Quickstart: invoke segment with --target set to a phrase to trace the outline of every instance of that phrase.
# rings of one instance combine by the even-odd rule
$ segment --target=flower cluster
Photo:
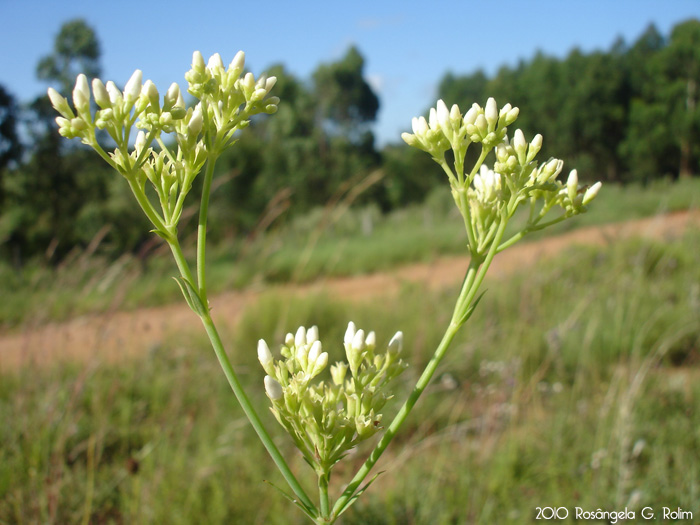
[[[307,329],[300,327],[295,334],[288,333],[281,351],[282,359],[275,360],[264,340],[260,340],[258,346],[258,358],[267,375],[264,380],[265,390],[272,403],[271,411],[291,436],[309,464],[319,473],[325,473],[352,448],[379,431],[382,417],[380,411],[391,396],[386,390],[386,385],[404,371],[407,365],[400,359],[403,337],[401,332],[396,333],[383,352],[376,352],[376,337],[373,331],[366,334],[350,322],[344,338],[344,345],[347,362],[338,362],[330,367],[331,381],[311,382],[324,371],[328,363],[328,354],[323,349],[316,326]]]
[[[472,254],[483,254],[490,249],[498,227],[509,220],[521,203],[530,202],[530,217],[521,234],[544,227],[539,223],[554,206],[560,207],[563,213],[557,221],[586,211],[588,205],[596,196],[601,186],[599,182],[590,187],[579,186],[576,169],[571,172],[565,184],[557,180],[564,163],[556,158],[538,165],[535,158],[542,146],[542,136],[538,134],[528,144],[522,131],[517,129],[510,139],[507,127],[518,118],[519,109],[507,104],[499,110],[494,99],[489,98],[484,109],[475,102],[463,117],[456,103],[449,110],[441,99],[435,108],[430,109],[428,121],[423,117],[414,118],[412,122],[413,134],[403,132],[402,137],[407,144],[428,152],[447,174],[451,185],[453,197],[465,220]],[[481,144],[481,155],[471,170],[465,171],[464,164],[467,150],[472,143]],[[454,154],[454,171],[447,161],[445,152],[451,148]],[[484,162],[492,150],[496,153],[492,170]]]
[[[189,84],[188,92],[200,101],[193,107],[187,109],[178,84],[173,83],[162,98],[153,82],[149,80],[143,83],[142,72],[137,69],[121,91],[111,80],[105,84],[97,78],[92,81],[92,91],[84,74],[78,76],[72,96],[73,109],[67,99],[51,88],[48,92],[52,105],[61,116],[56,119],[60,134],[67,138],[78,138],[95,149],[108,163],[128,179],[134,189],[143,191],[146,180],[151,182],[159,198],[163,214],[159,221],[154,212],[148,216],[160,230],[162,225],[173,227],[179,220],[184,200],[195,178],[208,158],[215,156],[234,143],[236,131],[247,126],[251,115],[276,112],[279,98],[267,96],[275,83],[275,77],[261,77],[256,81],[251,72],[241,77],[244,66],[244,54],[240,51],[225,70],[220,54],[213,55],[206,66],[200,52],[194,52],[191,70],[184,75]],[[106,153],[98,141],[98,129],[106,132],[117,147]],[[168,147],[163,139],[163,134],[173,134],[176,148]],[[133,127],[141,129],[133,140]],[[140,200],[142,206],[148,207],[146,200]],[[92,98],[97,109],[93,112]]]

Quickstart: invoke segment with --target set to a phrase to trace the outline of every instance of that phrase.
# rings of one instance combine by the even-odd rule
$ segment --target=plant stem
[[[318,480],[319,491],[320,501],[320,508],[321,518],[327,520],[329,516],[329,501],[328,490],[330,474],[328,471],[319,475]]]
[[[463,323],[469,307],[474,299],[497,250],[499,244],[503,236],[507,222],[507,217],[503,216],[489,251],[484,259],[472,257],[454,311],[452,319],[432,358],[427,365],[411,393],[368,458],[362,466],[334,506],[332,515],[336,517],[345,510],[349,502],[380,457],[386,449],[402,425],[429,383],[446,352]]]
[[[290,487],[305,507],[311,511],[315,507],[299,483],[264,427],[263,424],[246,394],[240,382],[226,353],[219,335],[211,316],[207,314],[200,317],[222,369],[238,401],[266,449],[270,455]],[[174,258],[182,276],[192,282],[193,275],[176,238],[170,245]]]
[[[223,371],[238,401],[260,439],[290,487],[305,507],[310,510],[315,509],[314,505],[306,494],[268,433],[244,390],[223,347],[220,336],[209,314],[200,317],[202,321]]]
[[[208,303],[206,289],[205,265],[206,253],[206,240],[207,228],[208,208],[212,182],[215,162],[217,157],[215,153],[211,153],[206,163],[206,169],[203,184],[201,201],[199,213],[197,247],[197,284],[202,302],[206,307]]]

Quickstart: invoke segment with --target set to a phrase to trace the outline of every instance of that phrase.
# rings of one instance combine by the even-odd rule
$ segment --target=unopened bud
[[[365,336],[364,331],[360,328],[355,334],[352,340],[352,348],[357,351],[365,350]]]
[[[466,125],[474,125],[477,117],[480,112],[480,108],[478,104],[474,103],[470,109],[466,113],[463,120]]]
[[[567,192],[570,200],[573,202],[575,201],[578,189],[578,179],[577,170],[575,169],[571,171],[567,180]]]
[[[202,72],[205,68],[204,60],[202,54],[198,50],[193,53],[192,65],[192,69],[198,72]]]
[[[112,105],[120,105],[123,99],[122,92],[117,88],[116,84],[112,81],[108,81],[106,85],[106,89],[109,95],[110,101]]]
[[[452,131],[449,111],[443,100],[439,99],[437,103],[436,116],[438,124],[444,133],[448,133]]]
[[[201,103],[198,103],[194,110],[187,127],[188,127],[188,132],[193,136],[191,137],[196,137],[202,129],[203,125],[203,118],[202,114]]]
[[[137,69],[132,75],[126,85],[124,89],[124,99],[129,102],[135,101],[139,95],[142,88],[142,71]]]
[[[590,203],[597,195],[602,185],[600,181],[594,184],[586,190],[584,194],[582,203],[584,206]]]
[[[245,55],[243,51],[239,51],[234,57],[229,66],[229,71],[236,71],[240,72],[243,68],[245,63]]]
[[[89,112],[90,102],[90,92],[86,76],[83,74],[78,75],[73,93],[73,101],[78,113]]]
[[[159,98],[159,94],[157,89],[155,85],[151,80],[147,80],[143,86],[141,91],[142,95],[146,96],[150,104],[153,109],[160,109]]]
[[[402,331],[397,331],[390,341],[388,345],[388,351],[391,353],[399,353],[402,351],[403,343],[403,335]]]
[[[264,379],[264,384],[266,392],[269,398],[274,401],[283,398],[283,390],[279,382],[267,374]]]
[[[219,53],[216,53],[210,57],[208,62],[207,67],[210,71],[217,69],[223,70],[224,67],[222,59]]]
[[[533,139],[530,144],[528,149],[527,162],[534,160],[534,158],[540,150],[542,146],[543,138],[541,134],[537,134]]]
[[[267,365],[272,362],[272,355],[266,342],[261,338],[258,343],[257,351],[258,355],[258,359],[262,366],[266,369]]]
[[[492,97],[487,100],[487,103],[485,109],[485,118],[488,125],[488,132],[493,131],[496,127],[498,120],[499,114],[496,103],[495,99]]]
[[[356,331],[356,325],[352,322],[353,321],[349,322],[344,337],[344,343],[349,345],[352,344]]]
[[[316,339],[313,343],[309,351],[308,358],[309,365],[313,365],[322,353],[322,343]]]
[[[95,78],[92,82],[92,89],[94,98],[97,104],[100,108],[105,109],[112,107],[112,103],[108,92],[104,84],[99,78]]]
[[[60,114],[66,119],[74,118],[74,114],[70,107],[66,98],[61,95],[53,88],[48,88],[48,95],[51,103],[54,108]]]
[[[295,335],[294,342],[294,343],[297,348],[306,344],[306,332],[305,328],[302,326],[300,327],[299,327]]]

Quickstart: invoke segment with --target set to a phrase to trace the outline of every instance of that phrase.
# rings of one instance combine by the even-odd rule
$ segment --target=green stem
[[[327,472],[319,475],[318,481],[320,501],[320,507],[321,519],[325,519],[327,521],[329,517],[329,509],[330,511],[329,501],[328,490],[330,474]]]
[[[561,222],[567,218],[567,217],[563,215],[545,223],[532,225],[525,228],[518,233],[514,235],[504,242],[498,246],[497,252],[499,253],[519,241],[529,233],[536,231],[538,231],[558,223]]]
[[[137,183],[133,175],[125,177],[130,187],[141,208],[152,223],[161,234],[170,233],[163,220],[153,208],[144,191]],[[173,240],[170,238],[169,242]]]
[[[205,314],[201,319],[223,371],[238,401],[260,439],[283,476],[302,504],[311,511],[315,507],[301,486],[268,433],[245,392],[224,349],[218,332],[209,314]]]
[[[200,316],[206,331],[221,367],[237,399],[260,439],[290,487],[305,507],[311,511],[316,508],[306,494],[269,435],[246,394],[240,382],[226,353],[215,325],[208,312],[206,315]],[[192,282],[193,276],[177,239],[170,243],[171,250],[182,276]]]
[[[332,515],[336,517],[345,510],[349,502],[380,457],[386,449],[402,425],[429,383],[452,341],[462,325],[469,306],[474,299],[490,265],[497,251],[498,244],[503,236],[507,222],[507,216],[503,215],[501,219],[494,241],[488,253],[484,259],[472,258],[450,323],[433,356],[426,367],[408,398],[368,458],[362,466],[334,506]]]
[[[206,168],[203,185],[201,201],[199,213],[197,245],[197,284],[199,291],[200,297],[204,305],[207,305],[207,296],[205,271],[206,243],[208,208],[213,177],[214,167],[217,158],[215,153],[210,153],[209,157],[206,162]]]

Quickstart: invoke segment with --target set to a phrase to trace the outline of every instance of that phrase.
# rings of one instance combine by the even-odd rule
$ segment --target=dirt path
[[[61,323],[53,323],[17,334],[0,335],[0,372],[31,363],[50,363],[59,360],[88,360],[95,357],[108,361],[119,361],[142,354],[161,344],[166,335],[184,334],[200,328],[199,321],[184,303],[133,311],[85,316]],[[700,225],[700,211],[694,210],[623,223],[585,228],[535,242],[519,244],[496,257],[489,272],[491,279],[533,264],[541,258],[551,256],[574,244],[588,244],[605,245],[617,239],[640,235],[657,238],[670,238],[679,236],[690,224]],[[381,296],[397,294],[404,282],[421,282],[434,289],[457,286],[463,277],[467,262],[465,257],[440,258],[429,264],[410,264],[389,273],[379,273],[354,277],[324,279],[308,285],[286,285],[265,288],[301,294],[324,291],[347,300],[366,301]],[[255,302],[263,290],[248,290],[221,294],[211,300],[215,320],[229,325],[239,319],[245,307]]]

